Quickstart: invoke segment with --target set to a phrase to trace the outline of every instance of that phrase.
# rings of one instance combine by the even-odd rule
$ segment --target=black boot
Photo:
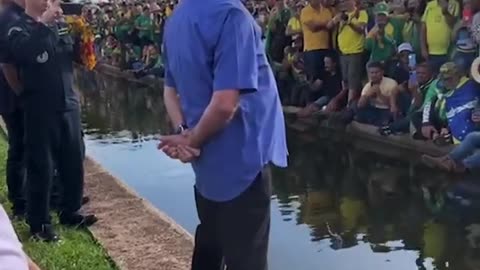
[[[12,219],[15,220],[21,220],[25,219],[26,213],[25,207],[23,206],[18,206],[16,205],[12,207]]]
[[[30,231],[33,239],[40,241],[47,242],[57,242],[59,239],[58,235],[55,232],[52,225],[50,224],[45,224],[38,227],[36,228],[32,227]]]
[[[62,225],[77,227],[83,228],[88,227],[96,223],[98,220],[95,215],[84,215],[77,213],[68,213],[70,214],[64,213],[60,213],[59,218]]]

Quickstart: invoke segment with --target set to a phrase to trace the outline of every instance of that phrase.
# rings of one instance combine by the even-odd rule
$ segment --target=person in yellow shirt
[[[293,40],[297,36],[302,34],[302,25],[300,21],[300,15],[301,11],[303,8],[303,4],[300,2],[295,5],[294,13],[293,15],[289,20],[287,26],[286,33],[285,31],[286,36],[290,36]]]
[[[326,5],[326,0],[310,0],[308,5],[301,10],[300,20],[302,27],[304,46],[304,58],[305,70],[309,78],[315,80],[320,78],[324,68],[324,59],[330,49],[330,33],[331,25],[329,28],[329,21],[331,21],[333,17],[331,10]]]
[[[165,11],[165,16],[168,17],[172,14],[174,7],[174,2],[171,2],[166,6]]]
[[[422,57],[430,63],[435,74],[437,74],[441,65],[448,61],[448,56],[451,43],[452,30],[460,14],[460,6],[457,0],[432,0],[427,5],[422,18],[421,45]]]
[[[369,81],[364,87],[361,93],[361,96],[358,102],[355,120],[361,123],[379,126],[387,125],[392,118],[390,110],[390,106],[392,102],[392,96],[398,85],[396,81],[390,78],[384,76],[384,70],[383,65],[379,62],[370,62],[367,66]]]
[[[353,101],[357,99],[361,88],[362,70],[364,70],[364,56],[365,30],[368,20],[368,16],[367,12],[356,7],[356,4],[354,0],[345,0],[341,11],[329,22],[328,27],[338,27],[338,35],[337,39],[338,43],[338,47],[341,54],[340,59],[341,70],[344,83],[348,88],[348,100],[349,104]]]

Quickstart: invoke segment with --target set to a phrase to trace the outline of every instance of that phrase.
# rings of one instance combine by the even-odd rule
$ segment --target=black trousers
[[[194,252],[192,262],[192,270],[223,270],[226,264],[228,270],[268,270],[267,259],[270,225],[271,180],[269,171],[264,169],[256,178],[249,188],[236,198],[227,202],[215,202],[202,197],[195,189],[195,198],[200,224],[196,230]]]
[[[320,49],[318,50],[306,51],[303,55],[305,70],[308,77],[308,78],[312,80],[321,79],[324,72],[324,58],[328,55],[329,51],[324,49]]]
[[[52,187],[51,194],[50,202],[50,206],[53,208],[58,209],[60,204],[61,204],[61,199],[62,197],[60,193],[61,189],[61,181],[59,178],[59,174],[56,165],[54,165],[54,171]],[[82,159],[85,160],[85,150],[86,152],[84,140],[84,135],[83,131],[81,132],[82,136]]]
[[[50,224],[50,195],[55,166],[58,172],[61,198],[59,208],[61,212],[66,214],[73,213],[79,210],[81,206],[81,199],[83,195],[83,151],[81,129],[80,112],[79,108],[63,112],[48,112],[36,110],[26,108],[25,114],[26,140],[27,180],[27,221],[33,230],[39,229],[42,224]]]
[[[6,168],[6,179],[8,191],[8,197],[13,206],[13,210],[21,212],[25,210],[26,204],[24,188],[25,186],[25,166],[24,143],[24,111],[20,108],[16,108],[14,112],[1,114],[5,123],[8,134],[8,154]]]

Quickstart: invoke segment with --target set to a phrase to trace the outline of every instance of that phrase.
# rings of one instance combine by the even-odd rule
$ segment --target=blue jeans
[[[465,139],[455,149],[450,152],[449,157],[455,161],[459,163],[463,163],[465,167],[470,169],[480,167],[480,152],[477,150],[480,150],[480,132],[476,131],[478,132],[473,132],[467,135]]]
[[[325,106],[330,102],[330,98],[327,96],[323,96],[314,101],[315,104],[321,109]]]
[[[361,108],[357,108],[355,114],[355,120],[360,123],[368,124],[381,127],[382,126],[387,125],[390,123],[391,119],[391,113],[389,109],[383,109],[377,108],[369,104],[365,107]]]

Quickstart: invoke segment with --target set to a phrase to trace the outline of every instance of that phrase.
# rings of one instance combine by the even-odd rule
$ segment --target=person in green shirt
[[[389,125],[379,129],[380,135],[389,135],[393,133],[399,133],[408,132],[408,131],[412,125],[415,129],[413,136],[414,139],[424,139],[421,132],[423,124],[426,122],[425,117],[427,117],[430,122],[433,116],[430,112],[435,112],[435,119],[441,117],[438,109],[433,110],[431,103],[435,103],[439,91],[437,88],[437,81],[433,76],[432,68],[426,63],[419,63],[415,69],[416,79],[408,81],[405,91],[408,91],[412,97],[412,102],[405,117],[393,122]],[[425,109],[427,112],[423,113]]]
[[[138,31],[138,37],[140,38],[141,42],[141,47],[143,47],[148,43],[149,43],[153,42],[153,38],[154,26],[153,21],[150,15],[149,7],[144,7],[142,13],[136,18],[134,23],[135,27]]]
[[[126,3],[122,3],[122,7],[121,5],[119,12],[117,14],[116,19],[117,25],[115,31],[116,29],[116,35],[119,40],[119,41],[123,43],[127,41],[129,35],[133,29],[133,24],[131,14]]]
[[[419,61],[421,57],[421,48],[420,37],[422,24],[421,19],[422,15],[422,11],[418,4],[414,2],[408,6],[408,12],[406,13],[405,22],[403,26],[402,33],[403,41],[411,44],[413,48],[414,52],[417,56],[417,61]]]
[[[385,35],[395,41],[396,46],[404,42],[403,41],[402,30],[404,26],[404,19],[394,16],[390,16],[389,6],[384,2],[380,2],[375,5],[374,11],[376,18],[376,25],[368,32],[367,38],[375,35],[379,30],[379,28],[383,26],[384,28]]]
[[[385,35],[385,30],[384,26],[377,26],[378,30],[374,35],[368,37],[365,42],[365,49],[370,53],[369,61],[380,62],[383,64],[387,63],[392,57],[395,54],[396,50],[395,42],[389,37]]]
[[[285,34],[288,23],[293,14],[286,4],[284,0],[277,0],[275,8],[272,11],[267,28],[266,39],[266,49],[267,53],[271,60],[277,62],[281,63],[283,59],[284,53],[284,49],[292,40]]]

